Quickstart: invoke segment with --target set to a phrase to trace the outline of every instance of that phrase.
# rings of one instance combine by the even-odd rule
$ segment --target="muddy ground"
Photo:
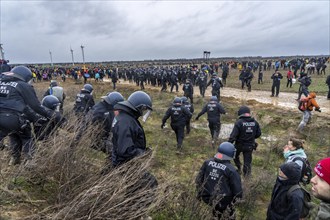
[[[270,97],[271,93],[271,87],[269,91],[255,90],[248,92],[245,88],[244,90],[240,89],[232,88],[228,87],[224,87],[224,88],[220,90],[220,96],[227,97],[232,97],[243,102],[254,100],[259,103],[270,104],[276,107],[293,110],[297,112],[301,112],[297,108],[298,104],[296,100],[299,95],[296,93],[280,92],[278,97]],[[315,112],[315,114],[323,116],[330,118],[330,100],[327,100],[327,96],[317,96],[316,99],[321,108],[321,112]],[[194,97],[201,97],[199,94],[199,89],[196,85],[194,88]],[[183,95],[182,89],[182,85],[179,85],[179,93],[173,92],[179,96]],[[211,89],[212,88],[208,87],[205,94],[207,96],[211,96]],[[152,87],[148,85],[145,85],[146,88],[151,89],[161,89],[158,87]],[[127,81],[121,81],[120,84],[131,84]],[[168,92],[170,88],[168,86],[167,90]],[[105,79],[106,82],[110,80]],[[140,87],[136,87],[137,89]]]

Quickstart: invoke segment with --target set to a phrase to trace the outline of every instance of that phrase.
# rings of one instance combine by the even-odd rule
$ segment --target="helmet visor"
[[[60,112],[60,103],[56,105],[55,110],[56,112]]]
[[[151,113],[151,110],[149,109],[147,109],[143,111],[143,115],[142,120],[144,122],[146,122],[149,117]]]

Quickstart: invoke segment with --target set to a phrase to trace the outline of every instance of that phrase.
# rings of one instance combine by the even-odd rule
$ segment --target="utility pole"
[[[70,45],[70,49],[72,58],[72,64],[74,67],[74,58],[73,51]]]
[[[49,49],[50,58],[51,62],[51,66],[53,66],[52,53]]]
[[[0,47],[1,59],[4,60],[5,60],[3,47],[1,46],[4,45],[0,43]]]
[[[84,47],[85,46],[81,45],[82,54],[83,62],[84,66],[85,65],[85,61],[84,52]]]

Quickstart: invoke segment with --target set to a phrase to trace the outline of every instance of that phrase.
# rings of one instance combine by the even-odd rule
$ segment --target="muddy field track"
[[[272,105],[277,108],[281,108],[295,111],[299,112],[297,106],[298,104],[296,100],[298,95],[296,93],[280,92],[278,97],[270,97],[272,91],[252,90],[250,93],[245,90],[235,88],[225,87],[220,90],[220,97],[232,97],[240,101],[255,101],[259,103]],[[321,112],[315,112],[314,115],[318,115],[330,118],[330,100],[327,100],[326,96],[317,96],[316,99],[321,108]],[[128,81],[123,81],[121,80],[119,84],[125,84],[133,86],[138,89],[140,88],[133,83],[129,83]],[[199,89],[196,85],[194,88],[194,97],[201,97],[199,94]],[[173,96],[177,94],[179,96],[183,95],[182,89],[182,85],[179,85],[179,92],[173,92]],[[211,96],[211,89],[212,88],[208,87],[205,93],[206,98],[207,97]],[[160,87],[153,87],[149,85],[145,85],[146,89],[160,90]],[[105,83],[106,82],[111,80],[104,79]],[[171,89],[168,87],[167,92]]]

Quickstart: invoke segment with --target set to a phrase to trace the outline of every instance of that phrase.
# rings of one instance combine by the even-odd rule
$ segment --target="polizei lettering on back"
[[[6,82],[0,81],[0,85],[3,86],[10,86],[16,88],[18,84],[17,82]]]
[[[218,163],[214,161],[210,161],[208,165],[209,166],[214,167],[212,168],[217,168],[223,170],[227,169],[226,168],[226,165],[219,163]]]
[[[255,126],[255,122],[243,122],[243,124],[242,122],[243,126]]]

